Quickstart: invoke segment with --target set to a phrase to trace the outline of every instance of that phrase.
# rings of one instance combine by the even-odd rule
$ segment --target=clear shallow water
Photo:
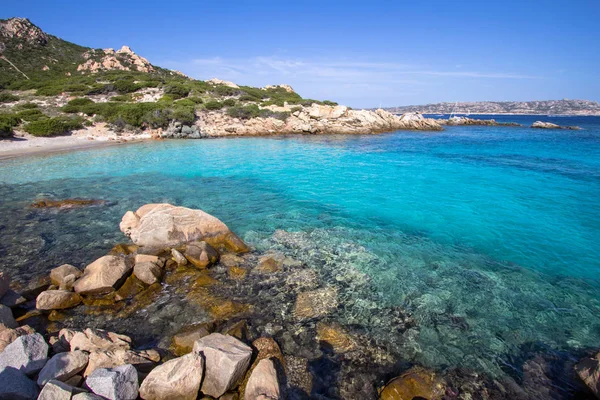
[[[372,292],[367,300],[381,306],[400,305],[414,316],[420,328],[404,339],[402,357],[437,368],[462,364],[496,374],[519,361],[522,353],[533,347],[572,352],[600,347],[600,281],[600,118],[545,118],[554,123],[583,126],[584,131],[552,131],[523,128],[451,127],[440,133],[401,132],[374,136],[317,136],[158,142],[4,161],[0,165],[0,247],[2,268],[25,280],[64,262],[85,265],[124,239],[117,226],[124,212],[149,202],[165,202],[202,209],[219,217],[248,241],[261,249],[278,248],[319,269],[357,270],[368,277]],[[107,199],[112,205],[60,212],[31,210],[28,206],[36,197]],[[509,116],[496,119],[531,124],[537,117]],[[271,237],[277,229],[295,233],[283,243]],[[393,341],[393,332],[379,332]],[[353,323],[353,315],[345,315],[346,322]]]

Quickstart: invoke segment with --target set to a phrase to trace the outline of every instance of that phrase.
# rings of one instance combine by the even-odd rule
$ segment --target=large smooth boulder
[[[0,399],[29,400],[38,398],[38,386],[22,372],[19,370],[12,367],[0,367]]]
[[[97,369],[86,379],[85,384],[96,394],[111,400],[135,400],[138,396],[139,383],[138,380],[138,373],[133,365],[127,364],[111,369]]]
[[[160,354],[155,350],[143,350],[139,351],[124,349],[113,349],[115,350],[100,351],[89,353],[89,362],[83,374],[84,376],[88,376],[94,371],[101,368],[111,368],[122,365],[128,364],[132,364],[139,370],[149,370],[157,364],[160,360]]]
[[[160,281],[163,272],[162,268],[164,265],[164,260],[159,259],[157,256],[149,255],[138,254],[135,258],[134,275],[141,281],[148,285],[151,285]]]
[[[108,255],[98,259],[86,267],[82,276],[75,282],[74,287],[75,292],[82,294],[103,294],[111,292],[120,287],[131,271],[133,267],[131,260],[127,258],[118,256]]]
[[[13,367],[28,375],[37,373],[43,368],[47,361],[48,350],[48,346],[43,337],[39,333],[27,335],[18,337],[15,341],[8,345],[0,355],[0,368],[5,367]]]
[[[51,380],[56,380],[64,382],[80,372],[85,368],[88,363],[88,356],[85,352],[76,350],[76,351],[60,353],[53,356],[46,364],[40,372],[37,381],[38,385],[43,386]]]
[[[206,241],[218,250],[226,249],[232,252],[244,252],[249,250],[246,244],[229,229],[225,224],[215,217],[201,210],[197,210],[165,204],[148,204],[139,208],[136,212],[128,211],[124,216],[120,224],[121,231],[131,238],[136,245],[153,248],[176,247],[194,241]]]
[[[261,359],[253,369],[245,389],[244,400],[255,400],[259,399],[270,400],[276,400],[281,398],[280,384],[277,377],[277,372],[274,363],[271,359]]]
[[[38,400],[71,400],[72,393],[73,391],[73,387],[57,380],[51,380],[46,383],[39,395]]]
[[[200,354],[195,353],[191,353],[181,357],[170,360],[152,370],[141,384],[140,391],[141,398],[147,400],[167,400],[171,399],[194,400],[197,398],[203,376],[204,366],[204,361]]]
[[[219,253],[210,245],[206,242],[202,241],[200,242],[193,242],[186,245],[185,248],[184,255],[189,262],[196,267],[202,269],[206,268],[211,265],[216,263],[219,259]]]
[[[83,331],[77,331],[61,330],[59,333],[59,338],[64,338],[69,344],[71,350],[81,350],[89,352],[103,351],[121,349],[130,349],[132,341],[128,336],[106,331],[99,329],[92,329],[88,328]]]
[[[14,318],[12,312],[10,308],[0,304],[0,325],[2,325],[7,328],[15,329],[19,326],[15,319]]]
[[[227,391],[236,387],[244,377],[245,373],[248,368],[252,354],[252,349],[241,341],[230,336],[218,333],[214,333],[195,342],[193,349],[193,353],[200,354],[204,357],[205,363],[205,374],[201,389],[204,394],[217,398],[224,394]]]
[[[39,294],[36,300],[36,308],[39,310],[45,310],[66,309],[74,307],[78,305],[82,302],[81,296],[77,293],[64,290],[48,290]]]
[[[51,270],[50,274],[50,278],[53,285],[60,286],[62,285],[65,278],[70,275],[75,275],[76,278],[78,278],[82,275],[82,271],[76,267],[69,264],[64,264]]]
[[[417,398],[422,398],[430,400],[441,400],[444,394],[444,386],[442,381],[431,371],[418,367],[413,367],[398,377],[394,378],[385,386],[380,395],[380,400],[401,400]]]

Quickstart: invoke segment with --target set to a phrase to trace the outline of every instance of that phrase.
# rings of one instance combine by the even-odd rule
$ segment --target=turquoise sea
[[[497,120],[529,124],[538,119],[585,128],[580,131],[556,131],[506,127],[449,127],[443,132],[404,132],[358,136],[303,136],[154,142],[0,161],[0,265],[23,282],[65,262],[82,266],[107,252],[115,243],[125,241],[117,226],[123,213],[150,202],[164,202],[202,209],[220,218],[247,241],[261,250],[274,246],[273,234],[277,229],[293,233],[298,241],[284,249],[315,268],[357,272],[369,282],[376,305],[400,306],[413,316],[420,329],[403,349],[406,359],[434,368],[466,366],[497,376],[517,369],[532,347],[557,354],[582,354],[600,346],[600,117],[573,117],[497,116]],[[58,212],[33,210],[27,206],[37,198],[76,198],[108,199],[110,205]]]

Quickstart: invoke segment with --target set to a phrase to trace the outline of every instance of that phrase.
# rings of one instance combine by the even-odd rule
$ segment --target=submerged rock
[[[32,203],[31,207],[36,208],[54,208],[67,209],[87,206],[96,205],[103,205],[107,203],[107,200],[82,199],[70,199],[58,200],[42,199]]]
[[[204,365],[204,361],[201,355],[196,353],[192,353],[170,360],[159,366],[153,369],[143,381],[140,388],[140,398],[147,400],[167,400],[171,399],[194,400],[197,398],[200,387],[203,377]]]
[[[84,352],[75,350],[77,351],[60,353],[53,356],[46,364],[39,374],[37,382],[39,386],[44,386],[49,380],[56,380],[64,382],[75,375],[76,375],[84,369],[88,363],[88,355]]]
[[[357,347],[356,341],[344,328],[337,324],[330,324],[319,322],[317,325],[317,340],[324,342],[331,346],[334,351],[341,353],[353,350]]]
[[[82,294],[102,294],[111,292],[118,288],[124,281],[128,274],[132,270],[133,266],[129,259],[123,257],[107,255],[98,259],[86,267],[82,276],[75,282],[74,287],[75,292]]]
[[[596,396],[596,397],[600,398],[600,352],[593,358],[584,358],[574,367],[577,374],[581,379],[590,389]]]
[[[110,400],[135,400],[138,396],[139,383],[138,378],[138,374],[136,370],[133,366],[128,364],[111,369],[97,369],[86,379],[85,383],[94,393]]]
[[[322,317],[328,315],[338,307],[337,290],[335,287],[328,287],[319,289],[298,294],[294,309],[294,314],[297,319],[306,319]]]
[[[176,247],[194,241],[205,241],[218,250],[223,249],[234,252],[244,252],[249,250],[242,240],[238,237],[220,220],[200,210],[195,210],[183,207],[178,207],[168,204],[148,204],[139,208],[136,212],[128,211],[124,216],[120,225],[121,231],[131,238],[135,244],[145,247]]]
[[[48,345],[40,334],[36,333],[19,337],[5,348],[0,355],[0,368],[7,367],[15,368],[28,375],[37,373],[43,368],[47,361],[48,349]]]
[[[74,307],[78,305],[82,302],[81,296],[77,293],[64,290],[48,290],[39,294],[36,300],[36,308],[39,310],[51,310],[66,309]]]
[[[194,353],[202,355],[205,361],[205,375],[201,390],[204,394],[217,398],[229,390],[235,388],[243,378],[246,371],[249,365],[252,354],[251,348],[235,338],[217,333],[214,333],[195,342],[193,349]]]
[[[421,398],[431,400],[440,400],[444,394],[444,387],[440,379],[432,372],[419,367],[414,367],[397,377],[391,380],[384,388],[380,395],[380,400],[403,400]]]

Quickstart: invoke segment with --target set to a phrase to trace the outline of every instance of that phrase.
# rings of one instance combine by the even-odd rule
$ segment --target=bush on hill
[[[24,126],[25,131],[35,136],[41,137],[45,137],[61,135],[69,132],[73,130],[82,128],[82,120],[79,118],[73,118],[57,117],[55,118],[46,118],[33,121]]]
[[[228,107],[235,106],[236,102],[235,99],[230,98],[223,101],[223,105]]]
[[[43,118],[47,118],[47,116],[41,112],[41,110],[37,109],[28,109],[21,111],[16,114],[17,117],[22,120],[27,122],[36,121]]]
[[[205,108],[208,110],[219,110],[223,108],[223,104],[221,102],[217,101],[210,101],[206,103],[205,104]]]
[[[14,102],[19,100],[19,97],[7,92],[0,92],[0,103],[7,103]]]
[[[188,96],[189,92],[190,92],[190,88],[183,85],[174,83],[169,85],[165,86],[164,91],[164,93],[169,95],[174,99],[180,99]]]
[[[21,121],[15,114],[0,113],[0,138],[4,138],[11,137],[13,133],[13,128],[18,126]]]

